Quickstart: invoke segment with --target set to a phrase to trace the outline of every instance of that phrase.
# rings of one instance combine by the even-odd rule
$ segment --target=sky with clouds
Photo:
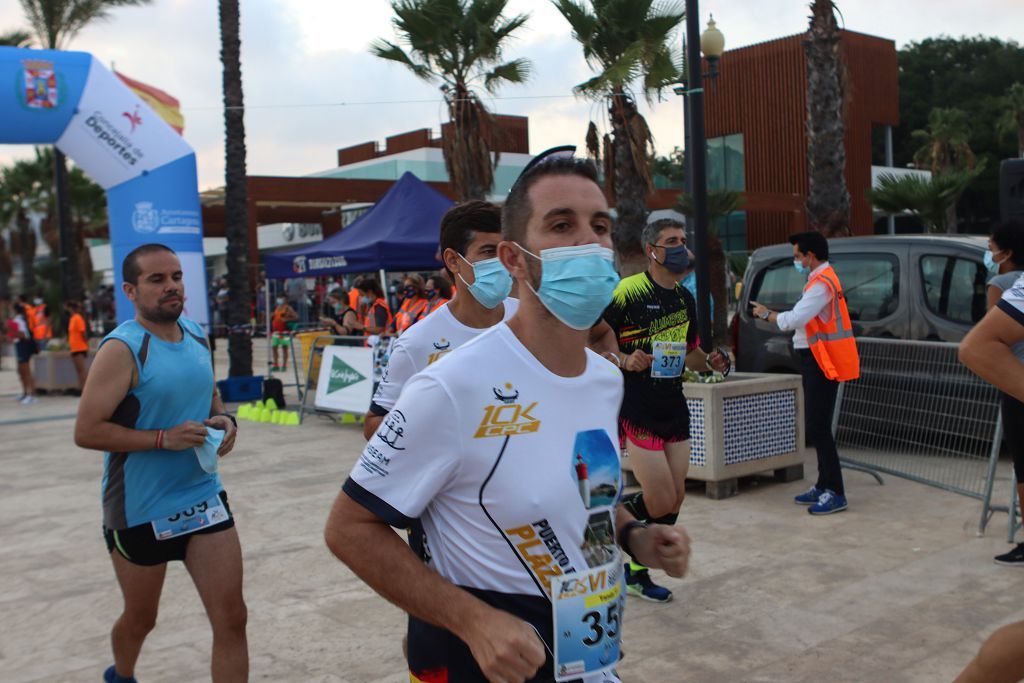
[[[242,61],[249,174],[302,175],[336,166],[336,149],[419,128],[439,129],[445,113],[437,88],[416,78],[401,66],[372,57],[366,49],[374,37],[394,38],[387,0],[242,0]],[[126,75],[164,89],[180,100],[186,123],[185,138],[197,151],[201,190],[223,185],[224,154],[217,2],[213,0],[154,0],[149,7],[116,9],[109,21],[84,29],[68,47],[89,52]],[[566,142],[582,144],[589,119],[608,127],[599,105],[571,96],[572,87],[592,75],[563,18],[547,0],[509,0],[509,12],[531,14],[528,24],[509,46],[506,58],[525,57],[533,62],[533,76],[526,85],[505,87],[489,104],[493,112],[530,116],[530,143],[533,153]],[[898,46],[937,35],[990,35],[1009,40],[1024,35],[1024,5],[1018,0],[974,0],[970,3],[947,0],[837,0],[848,29],[894,39]],[[807,20],[807,3],[801,0],[704,0],[701,4],[702,26],[713,13],[730,49],[804,31]],[[660,154],[682,145],[682,104],[670,92],[664,101],[642,108],[649,121]],[[26,27],[18,0],[0,0],[0,32]],[[0,145],[0,166],[31,154],[31,148]]]

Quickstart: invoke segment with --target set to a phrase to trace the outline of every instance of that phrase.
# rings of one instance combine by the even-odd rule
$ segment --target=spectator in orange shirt
[[[424,294],[428,300],[427,305],[427,314],[433,313],[437,309],[449,302],[452,296],[452,288],[450,283],[442,273],[431,277],[426,281]]]
[[[404,279],[402,293],[404,297],[400,308],[394,319],[395,325],[394,331],[399,335],[419,320],[428,314],[428,302],[424,295],[424,283],[422,277],[417,274],[410,274]]]
[[[86,322],[81,313],[81,304],[77,301],[67,301],[64,307],[69,318],[68,327],[68,342],[72,360],[78,377],[79,391],[83,389],[87,374],[85,363],[89,347],[86,334],[87,328]]]

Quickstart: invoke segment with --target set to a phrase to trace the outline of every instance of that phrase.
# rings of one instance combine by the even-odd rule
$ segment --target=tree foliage
[[[119,7],[147,5],[152,0],[21,0],[22,8],[39,44],[49,49],[64,49],[70,41],[87,25],[109,19],[111,10]]]
[[[1016,138],[1001,133],[996,124],[1006,111],[1005,97],[1013,84],[1021,80],[1024,73],[1024,47],[1015,42],[979,36],[956,38],[942,36],[911,43],[899,51],[900,125],[894,129],[894,164],[901,167],[911,163],[921,143],[912,137],[912,131],[927,128],[931,111],[936,108],[958,108],[965,113],[967,120],[975,124],[971,131],[971,147],[978,160],[985,162],[985,169],[966,191],[959,205],[968,229],[974,232],[985,231],[991,221],[998,219],[998,168],[1000,160],[1017,156],[1019,152]]]
[[[954,226],[949,224],[949,210],[973,181],[984,171],[984,163],[972,169],[949,170],[927,178],[920,174],[902,175],[884,173],[879,176],[877,188],[868,191],[868,198],[876,208],[888,214],[911,213],[921,221],[927,231],[933,233],[950,232]]]
[[[644,260],[639,238],[647,219],[646,195],[654,189],[649,161],[653,153],[653,138],[647,123],[637,108],[634,91],[638,90],[650,102],[659,97],[663,90],[681,79],[682,56],[673,46],[673,35],[684,16],[684,3],[650,0],[551,0],[570,25],[574,38],[581,44],[586,61],[596,73],[593,77],[575,87],[576,94],[598,101],[606,102],[612,133],[605,136],[604,149],[605,166],[609,171],[618,217],[613,238],[625,276]],[[588,147],[593,155],[601,146],[592,143],[588,138]]]
[[[439,85],[447,104],[451,130],[443,139],[443,151],[449,177],[460,199],[483,199],[493,187],[493,169],[498,163],[500,132],[492,116],[480,100],[476,90],[481,89],[494,94],[504,85],[526,82],[530,74],[530,61],[521,58],[505,61],[503,52],[513,34],[525,24],[529,15],[504,16],[508,0],[392,0],[393,24],[401,45],[384,39],[375,39],[370,48],[372,54],[403,65],[419,78]]]
[[[1004,105],[1003,113],[997,122],[997,129],[1002,139],[1011,138],[1017,141],[1018,156],[1024,159],[1024,83],[1017,82],[1011,85],[1003,99]]]

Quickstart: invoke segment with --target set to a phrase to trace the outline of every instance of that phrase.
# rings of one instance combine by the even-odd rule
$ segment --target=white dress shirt
[[[778,313],[776,323],[781,331],[794,331],[793,344],[795,349],[809,349],[805,327],[816,316],[826,323],[833,319],[832,302],[833,296],[830,288],[821,282],[816,282],[809,289],[805,289],[801,297],[792,310]],[[808,275],[808,281],[830,266],[826,260]]]

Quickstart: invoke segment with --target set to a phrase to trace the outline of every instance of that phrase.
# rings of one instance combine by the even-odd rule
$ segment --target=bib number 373
[[[151,522],[157,540],[165,540],[193,532],[200,529],[222,523],[229,519],[229,515],[219,496],[215,495],[209,499],[167,518],[161,518]]]
[[[613,562],[582,572],[556,577],[552,582],[555,646],[554,657],[556,681],[570,681],[584,675],[607,671],[616,665],[620,655],[621,629],[625,596],[622,564],[617,558]]]
[[[686,345],[682,342],[654,341],[652,345],[653,357],[651,368],[651,377],[656,378],[679,378],[683,371]]]

